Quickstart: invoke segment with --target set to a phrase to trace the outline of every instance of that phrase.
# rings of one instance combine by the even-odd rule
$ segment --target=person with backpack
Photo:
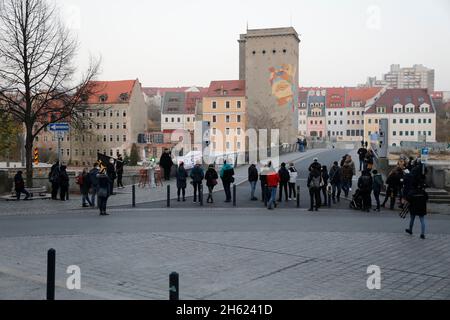
[[[418,215],[421,225],[421,233],[420,238],[425,240],[425,236],[426,226],[425,217],[427,214],[427,202],[429,198],[428,194],[425,190],[423,185],[419,184],[415,184],[412,190],[406,196],[407,205],[409,206],[410,217],[410,221],[409,228],[404,231],[412,236],[413,230],[415,220]]]
[[[376,170],[374,170],[373,173],[373,191],[376,203],[377,203],[377,205],[376,209],[373,210],[379,212],[380,212],[381,205],[380,204],[380,194],[383,188],[384,184],[384,182],[381,174]]]
[[[307,211],[318,211],[318,210],[321,205],[321,198],[320,191],[323,185],[320,170],[314,169],[309,173],[309,174],[307,182],[307,186],[309,190],[310,196],[310,209]]]
[[[16,195],[17,200],[19,201],[22,193],[26,195],[25,196],[24,200],[28,200],[30,198],[30,194],[25,188],[25,184],[22,174],[23,176],[23,172],[22,171],[18,171],[16,175],[14,177],[14,183]]]
[[[224,163],[220,172],[220,176],[224,187],[224,190],[226,197],[225,203],[230,203],[232,199],[231,190],[231,184],[235,182],[234,175],[235,173],[233,167],[226,162],[228,161],[224,161]]]
[[[329,177],[332,188],[332,199],[334,205],[337,202],[335,201],[340,202],[341,191],[342,185],[342,171],[337,161],[335,161],[329,173]]]
[[[100,216],[106,216],[110,215],[106,212],[107,206],[107,202],[110,195],[111,188],[110,186],[113,182],[106,173],[106,169],[102,169],[97,175],[98,187],[98,207],[100,212]]]
[[[358,180],[358,188],[359,188],[362,199],[362,211],[370,212],[371,204],[371,196],[373,185],[373,179],[371,174],[369,170],[364,170],[361,176]]]
[[[278,173],[277,173],[273,170],[269,170],[269,171],[266,177],[267,179],[268,199],[267,206],[268,210],[272,210],[277,207],[276,198],[277,192],[277,188],[280,182],[280,178]]]
[[[278,173],[280,181],[279,194],[278,202],[282,202],[283,195],[283,191],[284,189],[285,197],[285,201],[287,202],[289,197],[288,192],[288,184],[290,180],[290,175],[288,170],[286,167],[286,163],[282,163]]]
[[[114,190],[114,182],[117,177],[117,174],[115,168],[115,161],[112,157],[110,160],[110,162],[107,167],[107,171],[106,173],[111,182],[110,187],[109,196],[114,195],[115,195]]]
[[[182,201],[184,202],[186,201],[185,197],[185,193],[187,185],[187,180],[188,174],[185,168],[184,167],[184,162],[181,162],[178,168],[176,173],[177,191],[177,201],[180,202],[181,200],[181,195],[182,197]]]
[[[218,183],[218,174],[215,168],[214,164],[210,164],[207,171],[205,175],[206,183],[206,184],[208,188],[208,194],[207,203],[214,203],[213,196],[213,191],[215,187]]]
[[[251,201],[255,201],[259,200],[255,197],[256,186],[258,181],[258,171],[255,164],[251,164],[248,170],[248,180],[250,184],[251,190]]]
[[[65,166],[61,166],[60,171],[59,178],[60,198],[61,201],[66,201],[67,196],[69,191],[69,177],[66,170],[68,168]]]
[[[88,170],[85,168],[82,173],[79,174],[76,178],[76,183],[79,185],[82,198],[82,206],[83,208],[88,207],[92,207],[92,204],[89,198],[89,190],[91,186],[90,179],[89,180]],[[85,203],[87,202],[88,204]]]
[[[89,178],[91,186],[91,207],[95,207],[98,188],[98,182],[97,175],[99,174],[98,163],[95,163],[93,167],[89,173]]]
[[[193,202],[196,203],[197,201],[197,192],[198,194],[199,200],[200,202],[200,197],[204,195],[199,194],[202,192],[202,183],[205,176],[204,171],[202,167],[200,162],[197,162],[193,169],[191,170],[190,177],[192,180],[191,184],[193,185],[194,191],[194,195]]]
[[[289,200],[295,199],[297,196],[296,186],[298,174],[298,172],[294,165],[294,163],[290,163],[288,169],[290,178],[289,181]]]
[[[364,169],[367,170],[372,171],[374,166],[374,154],[372,150],[368,150],[366,156],[365,154],[364,163]]]
[[[321,176],[323,185],[321,189],[324,199],[323,203],[325,207],[326,206],[328,205],[328,190],[327,192],[329,181],[329,175],[328,171],[327,166],[323,165],[321,169]]]
[[[49,181],[51,184],[51,199],[53,200],[57,200],[57,198],[59,187],[59,180],[60,168],[60,164],[58,160],[51,168],[49,176]]]

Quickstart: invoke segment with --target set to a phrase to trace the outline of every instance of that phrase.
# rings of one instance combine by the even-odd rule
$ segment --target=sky
[[[444,0],[274,0],[166,0],[162,1],[126,0],[59,0],[55,1],[66,24],[80,43],[76,64],[80,70],[86,69],[90,56],[102,58],[102,72],[98,78],[104,80],[139,79],[144,86],[208,86],[211,80],[239,79],[238,37],[245,32],[248,24],[249,29],[293,26],[300,35],[300,86],[353,86],[365,82],[368,76],[380,76],[388,72],[391,64],[406,66],[420,64],[436,69],[435,90],[450,90],[450,1]]]

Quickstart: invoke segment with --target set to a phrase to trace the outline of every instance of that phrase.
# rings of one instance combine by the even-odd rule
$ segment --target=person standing
[[[49,180],[51,184],[51,199],[53,200],[57,200],[57,196],[59,187],[60,164],[58,160],[51,168],[49,176]]]
[[[184,169],[184,164],[185,163],[181,162],[178,168],[176,173],[177,189],[177,201],[180,202],[181,200],[181,195],[182,197],[182,201],[184,202],[186,201],[185,196],[186,189],[187,185],[187,180],[188,174],[185,168]]]
[[[106,172],[105,168],[103,170],[99,172],[97,176],[98,184],[98,207],[100,212],[100,216],[106,216],[110,215],[106,212],[107,206],[107,201],[110,195],[111,186],[110,188],[110,186],[113,182],[106,173]]]
[[[197,201],[197,192],[199,197],[199,202],[202,195],[199,194],[202,192],[202,184],[204,177],[204,172],[201,163],[197,162],[193,169],[191,171],[190,176],[192,180],[192,184],[194,189],[194,195],[193,202],[196,203]]]
[[[98,182],[97,175],[99,174],[98,163],[95,163],[94,166],[89,173],[89,178],[91,186],[91,206],[94,207],[95,207],[98,188]]]
[[[80,192],[82,197],[82,206],[83,208],[88,207],[92,207],[92,204],[89,198],[89,190],[91,186],[90,180],[89,177],[88,170],[85,168],[81,174],[77,176],[77,177],[76,181],[80,188]],[[88,204],[85,203],[87,202]]]
[[[358,180],[358,187],[361,193],[363,206],[362,204],[362,211],[370,212],[371,204],[371,196],[373,185],[373,180],[370,171],[366,170],[364,170],[361,176]]]
[[[334,205],[337,202],[335,201],[340,202],[341,191],[342,185],[342,171],[337,161],[335,161],[331,169],[330,168],[329,176],[330,182],[332,186],[332,198]]]
[[[69,177],[66,170],[68,168],[65,166],[61,166],[60,169],[59,180],[60,196],[60,200],[65,202],[69,191]]]
[[[279,195],[278,202],[282,203],[283,194],[283,190],[285,194],[285,200],[287,203],[288,199],[288,184],[290,179],[290,175],[289,172],[286,167],[286,163],[282,163],[280,168],[278,172],[278,174],[280,181]]]
[[[428,195],[424,188],[422,184],[416,184],[406,197],[407,204],[409,205],[410,221],[409,228],[405,230],[408,234],[412,235],[413,231],[414,223],[417,216],[419,217],[421,225],[421,233],[420,238],[425,240],[425,236],[426,226],[425,217],[427,214],[427,207]]]
[[[307,149],[308,143],[306,138],[304,138],[303,141],[303,150],[306,151]]]
[[[307,186],[309,190],[310,196],[310,209],[307,211],[318,211],[319,208],[321,204],[321,200],[320,191],[322,186],[322,182],[320,170],[313,169],[309,174],[307,182]]]
[[[124,162],[121,155],[119,155],[117,160],[116,163],[117,181],[117,185],[119,189],[123,189],[124,188],[122,180],[123,179],[124,167]]]
[[[401,171],[401,168],[397,168],[393,170],[392,170],[388,176],[386,180],[387,187],[385,199],[382,205],[383,209],[390,198],[390,209],[394,211],[395,203],[396,199],[398,195],[400,186],[401,184],[400,180],[399,171]]]
[[[359,157],[359,170],[360,172],[363,171],[364,163],[365,158],[368,152],[368,151],[364,146],[364,142],[362,142],[362,146],[361,147],[357,152],[357,153]]]
[[[322,182],[323,184],[321,190],[323,195],[324,201],[322,202],[326,207],[328,204],[328,192],[327,192],[329,180],[329,175],[327,166],[323,165],[321,169],[321,176]]]
[[[14,182],[16,195],[17,200],[19,201],[22,193],[26,195],[25,196],[24,200],[28,200],[30,198],[30,194],[25,188],[25,183],[23,177],[23,173],[22,171],[18,171],[14,178]]]
[[[214,203],[213,196],[213,191],[215,187],[218,183],[218,174],[214,167],[214,164],[210,164],[207,171],[205,175],[206,183],[206,184],[208,188],[208,194],[207,203]]]
[[[164,173],[164,178],[167,182],[168,181],[170,180],[170,176],[172,165],[173,167],[173,162],[170,153],[171,152],[167,149],[166,148],[160,159],[160,165],[163,169]]]
[[[117,177],[117,173],[116,172],[114,163],[116,162],[111,157],[110,162],[107,167],[107,175],[111,182],[110,186],[109,184],[110,189],[108,197],[112,195],[115,195],[114,190],[114,182]]]
[[[374,154],[372,150],[368,150],[366,155],[364,159],[364,170],[368,170],[371,171],[373,170],[374,162]]]
[[[261,194],[262,202],[267,202],[269,199],[268,195],[267,180],[267,175],[269,172],[269,166],[270,165],[266,164],[261,167],[259,178],[260,176]]]
[[[226,197],[225,203],[230,203],[232,199],[231,190],[231,184],[235,182],[234,175],[235,173],[233,167],[226,162],[228,161],[224,161],[224,164],[220,172],[220,176],[223,184]]]
[[[354,167],[354,163],[347,157],[342,168],[342,188],[346,197],[348,197],[352,187],[352,182],[354,174],[355,176]]]
[[[270,196],[267,205],[268,210],[273,210],[274,206],[276,209],[277,205],[276,201],[277,189],[279,182],[280,184],[280,179],[279,174],[274,171],[270,171],[267,175],[267,182],[268,194],[270,194]]]
[[[248,170],[248,180],[250,184],[251,190],[251,201],[255,201],[259,200],[255,197],[256,186],[258,181],[258,171],[255,164],[251,164]]]
[[[289,181],[289,200],[295,199],[297,196],[296,186],[297,182],[298,172],[294,165],[294,163],[290,163],[288,169],[290,178]]]
[[[383,188],[384,184],[384,182],[381,174],[376,170],[374,170],[373,173],[373,191],[375,199],[377,206],[375,210],[375,211],[380,212],[381,205],[380,204],[380,194]]]
[[[316,170],[320,172],[322,167],[320,163],[318,162],[318,158],[314,158],[313,161],[313,162],[309,167],[309,172],[314,171],[312,170]]]

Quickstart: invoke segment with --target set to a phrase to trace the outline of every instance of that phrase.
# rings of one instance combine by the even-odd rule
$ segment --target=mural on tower
[[[277,100],[278,107],[284,106],[288,104],[292,105],[293,110],[296,104],[295,89],[295,83],[294,79],[296,72],[296,70],[294,66],[290,64],[282,64],[281,66],[273,67],[269,68],[270,74],[270,81],[272,89],[272,94]]]

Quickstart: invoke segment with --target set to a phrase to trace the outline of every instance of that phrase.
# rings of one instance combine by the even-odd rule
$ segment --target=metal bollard
[[[297,208],[300,208],[300,186],[297,186],[297,200],[296,198],[297,202]]]
[[[179,299],[179,274],[175,272],[174,272],[170,274],[169,281],[169,300],[174,301],[178,301]]]
[[[136,207],[136,187],[134,184],[132,187],[132,206],[133,208]]]
[[[201,206],[205,205],[203,203],[203,186],[202,182],[199,186],[199,200],[200,206]]]
[[[55,269],[56,253],[55,249],[50,249],[49,251],[48,249],[47,266],[47,300],[55,300]]]
[[[170,203],[170,185],[168,185],[167,188],[167,208],[170,208],[171,204]]]
[[[237,188],[235,184],[233,184],[233,206],[236,207],[237,205],[236,201],[238,200],[236,198],[237,194]]]

